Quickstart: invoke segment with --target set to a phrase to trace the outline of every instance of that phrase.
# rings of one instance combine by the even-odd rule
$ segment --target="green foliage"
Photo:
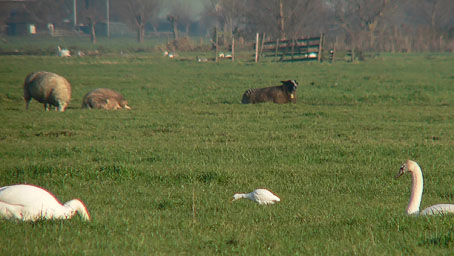
[[[403,160],[410,158],[418,162],[424,170],[425,184],[422,207],[442,202],[452,202],[452,164],[454,133],[453,56],[449,54],[429,55],[386,55],[359,63],[253,63],[241,59],[237,62],[197,63],[193,57],[180,53],[181,60],[171,60],[156,54],[109,55],[63,58],[52,56],[5,56],[0,63],[0,186],[19,183],[37,184],[53,192],[62,202],[78,197],[85,202],[94,220],[87,223],[76,217],[68,221],[39,221],[34,223],[0,220],[0,255],[59,254],[119,255],[179,254],[306,255],[425,255],[448,254],[452,251],[454,224],[450,216],[413,218],[403,215],[409,197],[410,177],[393,178]],[[73,98],[66,113],[44,112],[42,105],[32,99],[28,112],[22,99],[22,83],[28,73],[37,70],[51,71],[66,77],[73,86]],[[253,105],[240,105],[242,93],[249,88],[277,85],[284,79],[296,79],[299,83],[297,104],[279,105],[269,103]],[[122,92],[134,110],[102,111],[81,109],[82,97],[96,87],[107,87]],[[234,193],[251,191],[265,186],[283,199],[276,205],[264,207],[245,200],[229,203]]]

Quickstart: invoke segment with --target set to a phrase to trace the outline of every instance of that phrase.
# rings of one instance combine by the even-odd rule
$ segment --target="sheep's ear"
[[[281,81],[282,84],[284,84],[288,82],[290,80],[286,81]]]

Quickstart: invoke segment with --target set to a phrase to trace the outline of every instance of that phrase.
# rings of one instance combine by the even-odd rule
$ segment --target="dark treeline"
[[[265,34],[268,39],[291,38],[325,33],[327,46],[334,45],[339,49],[348,49],[357,48],[368,51],[408,52],[413,51],[454,51],[454,0],[401,0],[397,1],[385,0],[207,0],[202,13],[195,15],[191,11],[190,1],[179,1],[170,4],[160,0],[37,0],[28,2],[0,2],[0,21],[3,26],[14,16],[24,16],[44,28],[49,22],[60,28],[74,29],[74,24],[83,24],[89,28],[92,41],[96,42],[95,27],[97,23],[107,23],[107,3],[109,7],[109,21],[125,23],[135,32],[138,42],[143,42],[145,36],[158,31],[160,25],[164,21],[175,40],[189,35],[196,23],[199,34],[208,35],[217,27],[220,37],[220,43],[228,44],[234,36],[239,43],[253,41],[256,33]],[[74,21],[74,3],[76,3],[77,21]]]

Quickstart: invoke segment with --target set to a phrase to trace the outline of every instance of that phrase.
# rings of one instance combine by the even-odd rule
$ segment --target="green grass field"
[[[410,157],[423,167],[425,185],[422,208],[437,203],[454,203],[453,173],[454,139],[454,56],[450,54],[383,55],[360,63],[254,63],[241,59],[237,62],[201,63],[166,59],[158,54],[138,54],[61,58],[50,56],[0,56],[0,186],[21,183],[31,183],[47,188],[63,202],[77,197],[84,201],[92,217],[92,222],[84,222],[77,216],[67,221],[41,221],[25,223],[0,219],[0,255],[205,255],[209,254],[274,255],[449,255],[454,247],[454,219],[450,216],[426,217],[409,217],[404,214],[410,192],[410,175],[393,179],[403,161]],[[27,112],[22,97],[22,83],[28,72],[46,70],[65,76],[73,85],[73,98],[66,113],[44,112],[42,105],[33,100]],[[297,104],[284,105],[268,104],[240,105],[242,93],[249,88],[277,85],[284,79],[296,79],[299,83]],[[111,111],[81,110],[81,101],[86,92],[98,87],[107,87],[122,92],[134,110]],[[230,202],[234,193],[251,191],[260,187],[268,188],[281,197],[281,202],[271,206],[261,206],[248,200]]]

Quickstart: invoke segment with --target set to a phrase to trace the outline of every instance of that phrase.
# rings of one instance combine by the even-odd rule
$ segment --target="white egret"
[[[238,193],[233,196],[233,201],[243,198],[246,198],[256,202],[262,205],[263,204],[267,205],[268,204],[273,204],[280,201],[280,198],[275,195],[271,192],[266,189],[257,189],[252,192],[244,194],[242,193]]]

